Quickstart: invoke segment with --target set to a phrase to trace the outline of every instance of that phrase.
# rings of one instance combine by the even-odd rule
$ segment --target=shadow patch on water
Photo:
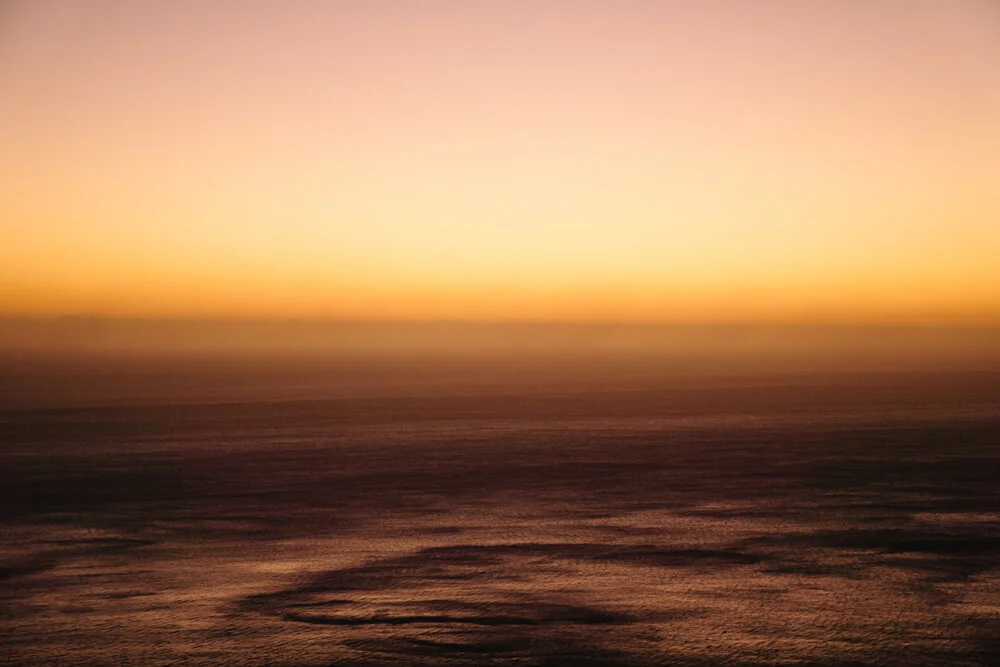
[[[0,582],[5,582],[50,570],[58,566],[61,562],[69,559],[92,556],[102,556],[126,553],[138,547],[153,545],[157,541],[135,538],[107,537],[105,538],[92,538],[53,540],[41,543],[60,547],[22,558],[13,560],[0,565]]]
[[[659,566],[740,565],[758,562],[758,557],[738,552],[586,543],[523,543],[496,545],[465,545],[427,548],[414,553],[354,567],[320,573],[287,590],[245,597],[238,606],[244,611],[290,622],[339,628],[336,640],[365,653],[450,658],[471,662],[486,655],[499,664],[531,658],[533,664],[623,665],[636,663],[613,649],[625,643],[623,629],[637,622],[648,622],[650,618],[637,619],[619,609],[603,608],[592,601],[574,599],[574,592],[565,586],[582,562],[636,564]],[[657,622],[691,615],[690,609],[658,613]]]
[[[912,528],[854,528],[838,530],[825,530],[754,538],[744,543],[759,546],[792,547],[799,555],[812,550],[863,551],[874,552],[875,560],[868,563],[920,571],[941,580],[958,581],[979,573],[1000,567],[1000,535],[994,527],[966,525],[964,531],[953,528],[944,529]],[[771,565],[768,571],[793,574],[827,574],[852,577],[860,572],[860,567],[820,565],[794,558]]]
[[[4,582],[12,579],[45,571],[54,567],[58,560],[50,554],[43,555],[10,561],[0,566],[0,582]]]
[[[281,613],[282,620],[324,625],[363,625],[460,624],[490,626],[531,626],[558,623],[571,623],[587,625],[625,623],[627,618],[597,609],[580,606],[535,602],[526,603],[498,602],[474,603],[443,599],[372,604],[361,601],[339,600],[308,605],[311,609],[304,611],[294,610]]]

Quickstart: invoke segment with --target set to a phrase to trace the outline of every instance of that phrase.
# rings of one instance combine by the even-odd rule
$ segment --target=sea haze
[[[0,654],[5,664],[482,665],[993,665],[1000,662],[1000,362],[996,332],[715,329],[512,329],[481,327],[256,328],[236,337],[234,327],[73,322],[8,325],[0,369],[4,539],[0,556]]]

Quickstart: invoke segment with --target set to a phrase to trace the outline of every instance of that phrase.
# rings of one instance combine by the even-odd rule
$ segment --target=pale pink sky
[[[5,2],[0,13],[0,312],[116,314],[671,320],[859,320],[1000,321],[1000,4],[991,0],[470,0],[299,2],[62,1]]]

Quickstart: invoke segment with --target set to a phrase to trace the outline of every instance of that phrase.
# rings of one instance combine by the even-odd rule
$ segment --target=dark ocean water
[[[5,664],[494,665],[754,665],[759,664],[1000,665],[1000,373],[994,368],[858,368],[758,363],[657,364],[645,359],[551,360],[523,357],[515,359],[356,358],[336,360],[158,359],[7,359],[2,378],[3,549],[0,555],[0,656]]]

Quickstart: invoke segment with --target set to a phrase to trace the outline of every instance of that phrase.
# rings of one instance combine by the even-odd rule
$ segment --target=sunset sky
[[[1000,4],[994,0],[573,0],[88,1],[6,0],[0,14],[0,314],[180,317],[292,317],[709,322],[863,322],[1000,323]]]

